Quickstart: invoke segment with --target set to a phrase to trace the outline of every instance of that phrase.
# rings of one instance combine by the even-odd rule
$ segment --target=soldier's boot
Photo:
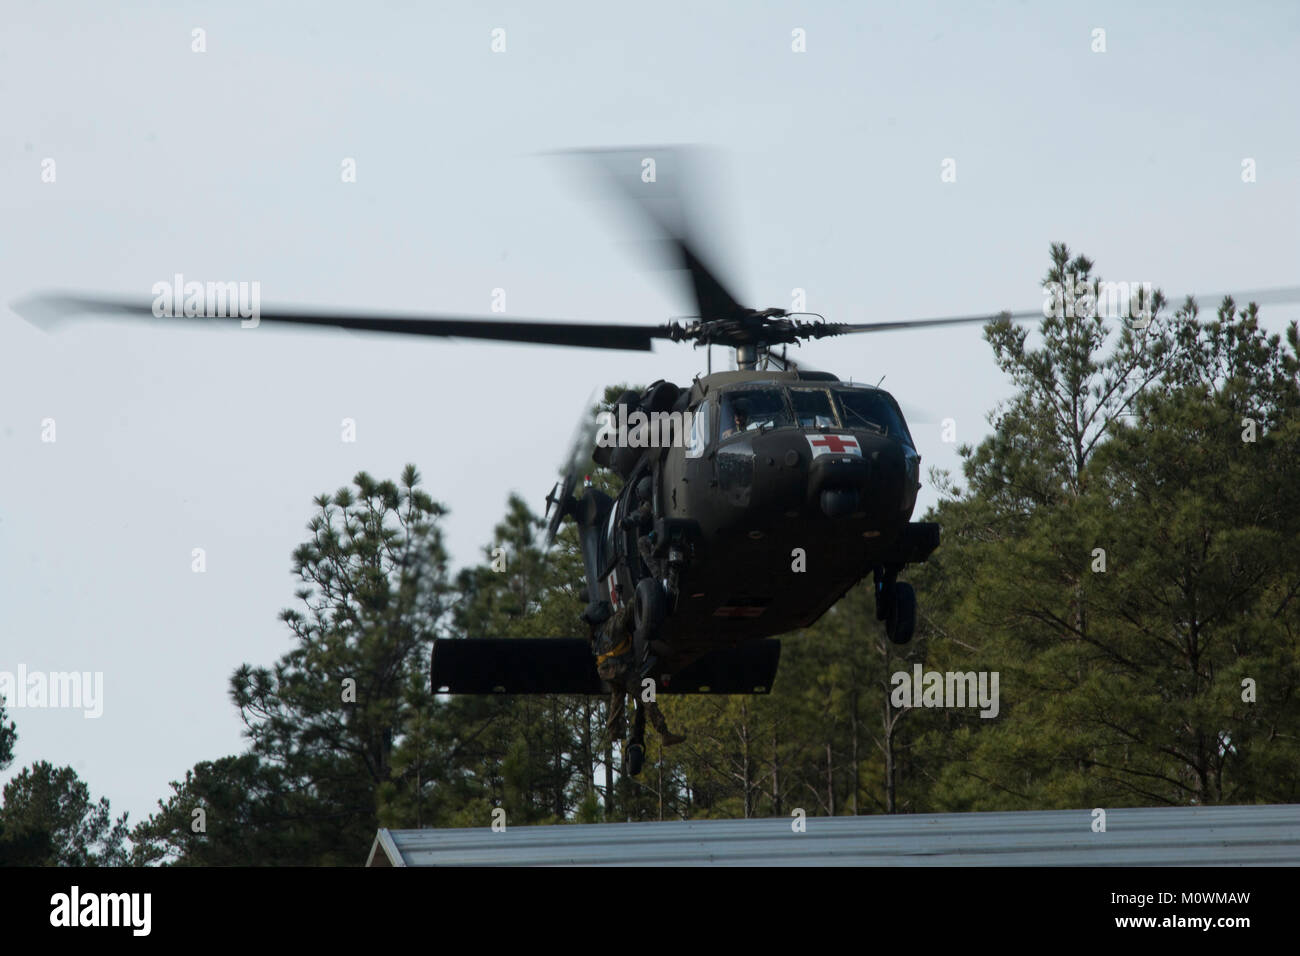
[[[673,733],[670,729],[665,717],[656,702],[649,702],[648,706],[650,718],[662,738],[665,747],[670,747],[685,741],[687,736]]]
[[[645,753],[644,737],[646,712],[645,705],[638,700],[635,713],[631,738],[629,741],[626,753],[627,759],[627,772],[632,776],[638,775],[644,765]]]

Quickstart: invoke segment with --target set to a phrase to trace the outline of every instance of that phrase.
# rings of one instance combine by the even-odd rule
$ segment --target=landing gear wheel
[[[634,622],[636,631],[648,635],[658,630],[666,615],[666,599],[662,588],[658,582],[650,577],[644,577],[637,583],[634,596]]]
[[[660,630],[666,615],[666,598],[660,584],[651,577],[641,578],[637,585],[634,594],[633,614],[634,628],[633,641],[635,665],[639,674],[643,677],[650,662],[650,642],[658,639]],[[639,685],[633,692],[639,693]]]
[[[899,645],[908,643],[914,635],[916,619],[916,599],[913,587],[907,582],[895,582],[894,587],[893,600],[888,603],[888,612],[885,618],[886,633],[891,642]]]

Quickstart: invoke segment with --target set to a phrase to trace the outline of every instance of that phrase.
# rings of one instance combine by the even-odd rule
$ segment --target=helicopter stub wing
[[[432,687],[435,693],[470,694],[518,693],[527,694],[553,693],[560,694],[600,695],[603,691],[602,682],[597,673],[589,642],[584,639],[550,639],[455,638],[435,639],[432,657]]]
[[[555,694],[602,695],[607,691],[597,672],[588,640],[583,639],[479,638],[459,639],[435,639],[431,665],[432,687],[435,693],[468,694]],[[681,694],[764,694],[770,692],[776,674],[780,651],[780,640],[768,639],[747,642],[734,648],[714,650],[683,669],[658,681],[658,692]]]

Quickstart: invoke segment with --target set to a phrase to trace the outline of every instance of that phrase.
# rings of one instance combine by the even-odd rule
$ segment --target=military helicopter
[[[876,615],[890,641],[903,644],[913,638],[917,609],[915,593],[899,576],[907,566],[925,561],[940,544],[939,526],[911,520],[919,488],[920,457],[898,402],[886,391],[805,367],[787,357],[788,346],[827,337],[1007,320],[1042,319],[1042,310],[859,324],[833,323],[813,314],[744,307],[705,261],[685,215],[683,191],[644,178],[644,156],[675,160],[690,154],[659,148],[584,153],[649,226],[669,266],[689,278],[695,315],[659,325],[603,324],[473,317],[278,310],[260,313],[260,322],[335,327],[363,331],[648,352],[656,340],[709,348],[710,369],[684,386],[661,380],[638,392],[625,391],[599,435],[580,428],[564,478],[546,497],[546,541],[549,549],[565,519],[577,524],[589,600],[581,618],[587,637],[542,639],[439,639],[434,642],[430,675],[435,692],[457,694],[611,694],[611,725],[623,736],[622,702],[630,692],[637,706],[623,765],[633,776],[643,768],[645,719],[657,717],[653,694],[766,694],[773,686],[781,652],[778,636],[812,625],[851,588],[869,576],[873,579]],[[34,298],[14,308],[39,324],[77,311],[160,319],[154,306],[113,297],[58,294]],[[616,497],[578,485],[584,463],[593,459],[623,480]],[[711,371],[712,347],[734,350],[735,371]],[[1282,300],[1297,298],[1292,290],[1279,290]],[[205,321],[233,317],[199,314]]]

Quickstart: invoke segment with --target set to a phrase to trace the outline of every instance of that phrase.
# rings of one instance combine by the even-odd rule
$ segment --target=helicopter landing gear
[[[916,619],[916,599],[914,589],[909,583],[897,581],[897,571],[877,568],[874,574],[877,619],[884,622],[887,637],[892,643],[901,645],[908,643],[914,635]]]
[[[634,625],[633,646],[638,678],[643,679],[649,675],[657,661],[651,653],[651,642],[657,639],[666,614],[666,600],[663,589],[657,581],[646,576],[638,582],[634,595],[633,621]]]
[[[914,635],[916,619],[916,598],[913,586],[905,582],[897,582],[895,586],[895,596],[892,610],[886,621],[886,632],[891,642],[899,645],[908,643]]]

